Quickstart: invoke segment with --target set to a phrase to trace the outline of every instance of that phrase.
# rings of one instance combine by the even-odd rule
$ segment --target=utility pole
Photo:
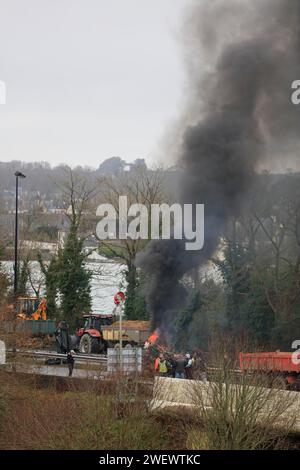
[[[26,176],[22,173],[18,171],[16,172],[15,173],[16,180],[15,211],[15,230],[14,251],[14,299],[16,303],[16,299],[18,290],[18,198],[19,184],[18,180],[20,176],[20,178],[25,178]]]
[[[14,287],[13,292],[14,296],[13,297],[14,307],[15,313],[13,321],[13,331],[14,335],[13,342],[13,356],[15,359],[16,351],[16,336],[17,304],[18,282],[18,193],[19,185],[18,178],[25,178],[26,176],[20,171],[15,172],[16,181],[16,185],[15,190],[16,188],[15,199],[15,228],[14,251]],[[16,371],[15,365],[13,363],[12,370]]]
[[[121,374],[123,373],[123,349],[122,330],[122,321],[123,311],[122,304],[120,301],[119,310],[119,351],[120,355],[119,359],[119,363]]]

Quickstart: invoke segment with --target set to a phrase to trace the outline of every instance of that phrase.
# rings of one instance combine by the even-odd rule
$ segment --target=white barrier
[[[4,341],[0,340],[0,365],[5,365],[6,363],[6,349]]]
[[[133,372],[142,372],[142,348],[123,348],[122,351],[122,367],[123,371],[128,373]],[[120,349],[115,349],[109,348],[107,351],[107,372],[115,372],[119,370],[120,366]]]
[[[211,382],[205,382],[181,379],[176,379],[157,377],[154,384],[152,408],[177,407],[186,407],[191,408],[195,407],[195,395],[201,394],[203,402],[207,407],[211,407]],[[284,420],[294,419],[293,430],[300,433],[300,417],[299,413],[300,407],[300,392],[287,391],[283,390],[273,390],[271,395],[270,390],[262,388],[262,394],[265,393],[266,397],[270,396],[271,403],[266,401],[266,407],[275,405],[277,400],[291,404],[282,415],[282,420],[284,425]],[[235,390],[237,391],[241,386],[233,383],[230,387],[235,395]]]

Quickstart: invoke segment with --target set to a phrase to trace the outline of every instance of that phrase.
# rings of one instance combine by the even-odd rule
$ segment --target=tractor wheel
[[[92,337],[88,334],[84,334],[80,340],[79,349],[81,353],[90,354],[99,352],[99,343],[97,338],[93,337]]]

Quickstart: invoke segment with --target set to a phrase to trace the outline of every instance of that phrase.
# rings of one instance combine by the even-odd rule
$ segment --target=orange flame
[[[157,340],[159,337],[158,331],[156,329],[149,337],[147,341],[151,344],[154,344]]]
[[[155,330],[148,338],[145,343],[145,346],[143,347],[147,348],[156,343],[159,337],[159,333],[158,330]]]

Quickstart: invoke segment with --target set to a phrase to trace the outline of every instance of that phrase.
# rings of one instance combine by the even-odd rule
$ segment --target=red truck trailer
[[[283,352],[277,351],[275,352],[268,352],[246,353],[241,352],[239,356],[240,368],[242,372],[254,372],[265,373],[272,377],[281,377],[283,387],[288,388],[299,388],[300,382],[300,354],[296,355],[291,352]]]

